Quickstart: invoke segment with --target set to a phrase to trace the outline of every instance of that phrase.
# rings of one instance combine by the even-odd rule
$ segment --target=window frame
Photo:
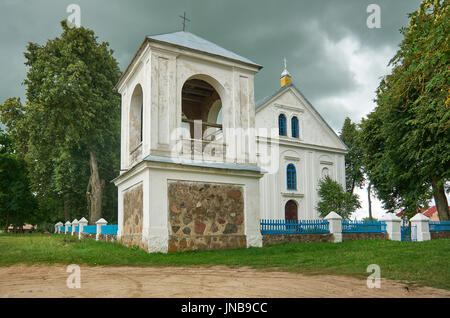
[[[286,185],[288,190],[297,190],[297,176],[295,164],[289,163],[286,168]]]
[[[281,113],[280,115],[279,113],[278,119],[279,135],[282,136],[287,136],[287,118],[285,114]]]
[[[300,135],[299,130],[299,120],[297,116],[293,116],[291,119],[291,136],[294,138],[299,138]],[[295,132],[296,134],[293,133]]]

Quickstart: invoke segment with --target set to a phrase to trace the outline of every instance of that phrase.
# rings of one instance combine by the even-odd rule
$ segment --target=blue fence
[[[89,226],[84,226],[83,228],[83,232],[85,233],[96,234],[97,228],[97,226],[95,225],[87,225]]]
[[[386,232],[386,223],[383,221],[377,221],[373,220],[367,221],[358,221],[342,220],[342,233],[381,233]]]
[[[437,231],[450,231],[450,221],[430,221],[429,224],[429,230],[430,232]]]
[[[101,234],[117,235],[118,227],[118,225],[103,225],[101,228]]]
[[[118,229],[118,225],[103,225],[101,228],[101,234],[116,235],[117,235]],[[97,234],[97,226],[95,225],[88,225],[83,227],[83,233]],[[60,229],[60,233],[65,233],[66,226],[62,226]],[[68,226],[67,229],[67,233],[71,233],[72,231],[72,226]],[[79,232],[79,226],[76,226],[74,230],[75,234]]]
[[[261,234],[292,234],[315,233],[329,233],[329,225],[327,220],[265,220],[261,220],[260,224],[261,226]]]

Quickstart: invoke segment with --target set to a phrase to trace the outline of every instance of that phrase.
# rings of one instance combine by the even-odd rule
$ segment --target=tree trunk
[[[431,183],[432,183],[433,191],[434,198],[438,213],[440,222],[441,221],[446,221],[450,220],[450,215],[447,198],[446,197],[445,190],[443,185],[438,186],[438,181],[437,179],[433,179]]]
[[[372,214],[371,196],[371,183],[370,181],[367,189],[368,193],[368,203],[369,219],[371,220],[373,219]]]
[[[65,221],[71,221],[70,209],[69,202],[69,196],[66,192],[63,197],[64,205],[64,213]]]
[[[9,217],[10,215],[8,210],[7,214],[6,225],[5,229],[5,233],[8,233],[9,225]]]
[[[90,223],[93,224],[102,217],[102,201],[105,181],[100,178],[97,159],[94,153],[91,150],[90,155],[90,172],[91,172],[88,186],[86,194],[88,203],[89,211],[89,215]]]

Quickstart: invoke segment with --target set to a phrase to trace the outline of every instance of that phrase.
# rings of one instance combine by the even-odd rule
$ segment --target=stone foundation
[[[298,243],[301,242],[332,242],[332,234],[328,233],[307,233],[303,234],[279,234],[263,235],[263,246],[267,246],[277,244],[288,242]]]
[[[388,238],[388,234],[386,233],[342,233],[342,241],[363,240],[387,240]]]
[[[99,237],[99,241],[114,242],[118,241],[117,240],[117,236],[116,235],[104,234],[100,234]],[[82,238],[96,239],[96,234],[90,233],[82,233],[81,235],[81,239]],[[73,237],[78,238],[78,233],[74,233]],[[71,236],[73,235],[67,234],[65,235],[69,235]]]
[[[170,181],[168,187],[169,213],[169,252],[193,250],[204,250],[246,247],[244,220],[244,195],[242,186],[179,181]]]
[[[138,246],[145,249],[145,245],[142,241],[143,217],[143,188],[142,183],[124,192],[123,199],[123,207],[124,211],[123,222],[123,230],[121,234],[120,242],[125,245],[132,246]]]
[[[449,239],[450,237],[450,231],[434,231],[430,232],[431,239]]]
[[[235,248],[246,248],[246,239],[245,235],[210,235],[206,236],[193,236],[189,237],[177,236],[169,236],[169,247],[168,252],[180,252],[192,250],[219,250]]]

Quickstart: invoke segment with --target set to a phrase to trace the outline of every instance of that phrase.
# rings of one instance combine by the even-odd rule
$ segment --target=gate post
[[[401,237],[400,228],[401,219],[394,214],[392,213],[387,213],[387,215],[385,215],[383,219],[386,223],[386,231],[388,234],[390,240],[399,241],[401,241]]]
[[[96,240],[98,241],[100,237],[101,233],[101,226],[106,225],[108,222],[102,218],[100,219],[96,222],[97,229],[96,227]]]
[[[430,240],[431,238],[429,230],[429,218],[424,215],[421,213],[417,213],[410,221],[412,226],[416,226],[417,236],[417,241],[423,241]]]
[[[56,233],[60,234],[61,232],[61,228],[63,225],[63,223],[62,222],[58,222],[57,224],[56,222]]]
[[[333,233],[333,243],[342,242],[342,217],[336,213],[335,212],[331,212],[324,218],[328,221],[329,225],[329,230],[332,235]]]
[[[84,218],[80,219],[78,223],[79,223],[79,232],[78,236],[80,240],[82,238],[82,234],[84,230],[84,225],[85,227],[88,223],[88,221],[83,217]]]
[[[72,230],[71,235],[73,236],[75,232],[76,228],[77,225],[78,227],[78,220],[76,219],[72,221]]]
[[[71,226],[71,222],[69,221],[68,220],[65,224],[65,233],[63,234],[67,234],[68,230],[68,227]]]

